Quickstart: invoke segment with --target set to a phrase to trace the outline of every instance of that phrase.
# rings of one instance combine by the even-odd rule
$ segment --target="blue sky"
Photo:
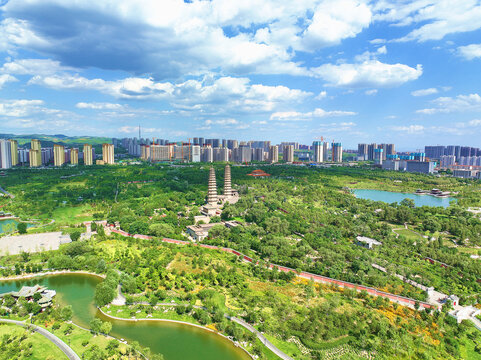
[[[0,0],[0,133],[34,133],[125,137],[137,135],[137,125],[143,126],[143,136],[178,140],[196,136],[258,140],[311,142],[321,138],[343,142],[345,148],[355,148],[358,142],[394,142],[399,150],[414,150],[430,144],[463,144],[481,147],[481,2],[472,0],[453,2],[448,0],[380,1],[343,0],[242,0],[183,1],[173,0]]]

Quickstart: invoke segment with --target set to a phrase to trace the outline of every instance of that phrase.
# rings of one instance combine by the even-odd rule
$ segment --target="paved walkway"
[[[61,244],[72,242],[69,235],[64,235],[60,232],[48,232],[50,233],[26,234],[25,235],[9,236],[3,237],[0,243],[0,255],[15,255],[24,252],[32,253],[51,250],[57,250]]]
[[[227,318],[233,321],[242,326],[252,333],[254,333],[257,337],[265,346],[282,359],[287,360],[294,360],[276,347],[261,333],[252,326],[243,320],[235,317],[228,317],[227,315]]]
[[[42,335],[49,340],[61,350],[65,353],[70,360],[81,360],[80,358],[69,346],[56,336],[48,331],[36,325],[30,324],[24,323],[26,322],[7,319],[0,319],[0,322],[13,324],[18,325],[23,327],[27,327],[27,325],[33,328],[33,330],[37,332]]]
[[[4,193],[7,197],[8,196],[13,199],[14,197],[15,199],[15,196],[7,191],[5,190],[0,186],[0,192]]]

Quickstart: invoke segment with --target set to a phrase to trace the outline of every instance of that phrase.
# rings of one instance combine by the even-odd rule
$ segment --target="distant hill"
[[[50,135],[38,134],[23,135],[5,134],[0,134],[0,138],[12,139],[17,140],[20,146],[29,143],[32,139],[36,139],[40,140],[43,146],[52,146],[54,143],[57,144],[73,146],[80,146],[86,143],[94,145],[99,145],[103,143],[111,143],[112,138],[103,137],[81,136],[68,136],[61,134]]]

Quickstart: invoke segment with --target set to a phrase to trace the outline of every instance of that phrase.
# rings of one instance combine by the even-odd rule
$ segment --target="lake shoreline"
[[[134,319],[122,318],[118,317],[105,313],[102,309],[97,307],[98,311],[104,315],[105,317],[120,321],[140,322],[143,321],[166,322],[176,323],[186,325],[193,326],[210,332],[220,336],[229,341],[237,347],[241,349],[249,355],[252,359],[256,358],[246,350],[243,346],[224,335],[219,332],[204,326],[184,321],[168,319],[151,318],[147,319]]]
[[[17,275],[10,277],[0,277],[0,281],[11,281],[31,279],[33,278],[47,276],[55,275],[74,274],[80,274],[93,276],[104,279],[106,278],[106,275],[99,274],[91,272],[79,270],[77,271],[65,270],[61,270],[59,271],[51,271],[32,274]]]
[[[446,208],[450,206],[451,201],[457,202],[456,198],[452,196],[436,196],[429,194],[420,194],[403,191],[399,192],[387,190],[369,189],[355,189],[349,188],[350,194],[359,199],[383,202],[387,204],[395,203],[400,204],[405,199],[410,199],[414,201],[416,207],[428,206],[429,207],[442,207]]]

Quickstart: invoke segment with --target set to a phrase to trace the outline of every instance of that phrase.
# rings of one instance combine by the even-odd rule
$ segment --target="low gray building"
[[[436,162],[430,161],[424,161],[426,162],[418,161],[407,161],[407,165],[406,170],[408,172],[414,172],[428,174],[434,173],[434,170],[436,166]]]

